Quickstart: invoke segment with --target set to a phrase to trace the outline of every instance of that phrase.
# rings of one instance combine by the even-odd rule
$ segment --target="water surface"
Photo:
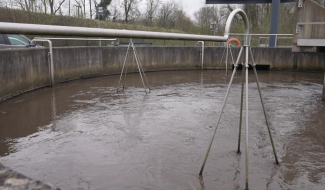
[[[145,95],[139,74],[127,74],[126,91],[116,92],[119,76],[110,76],[80,80],[59,84],[52,88],[45,88],[22,95],[0,104],[0,162],[32,178],[51,183],[62,189],[130,189],[134,190],[185,189],[245,189],[245,159],[244,148],[245,137],[243,133],[241,147],[243,154],[237,155],[240,96],[241,84],[241,70],[237,73],[203,174],[203,178],[199,178],[198,174],[218,117],[229,80],[224,71],[173,71],[147,73],[147,77],[152,89],[151,93]],[[250,189],[324,189],[325,177],[325,103],[321,101],[323,73],[258,71],[272,133],[280,162],[280,166],[275,165],[272,149],[266,127],[253,73],[249,73],[249,175]]]

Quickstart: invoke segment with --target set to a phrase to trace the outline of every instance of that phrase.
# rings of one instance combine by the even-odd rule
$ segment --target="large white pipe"
[[[0,33],[13,34],[39,35],[71,36],[96,37],[106,37],[129,38],[157,39],[176,40],[184,40],[203,41],[207,41],[224,42],[229,38],[230,28],[234,16],[238,13],[242,16],[245,26],[245,34],[249,34],[249,26],[248,19],[245,12],[241,9],[234,9],[229,16],[226,23],[225,32],[224,36],[197,35],[191,34],[172,33],[160,32],[139,31],[131,30],[110,29],[96,28],[78,27],[62,26],[46,25],[30,24],[14,23],[0,22]]]

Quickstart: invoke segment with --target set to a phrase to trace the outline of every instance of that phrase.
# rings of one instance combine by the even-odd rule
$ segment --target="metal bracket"
[[[296,25],[296,33],[299,34],[300,32],[300,24],[298,22]]]
[[[299,0],[298,3],[298,7],[303,7],[303,0]]]
[[[242,46],[250,46],[251,39],[251,35],[245,35],[244,40],[244,45]]]

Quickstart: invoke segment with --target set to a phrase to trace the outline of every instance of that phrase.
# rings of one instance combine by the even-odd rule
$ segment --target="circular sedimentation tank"
[[[118,75],[79,80],[58,84],[51,88],[44,88],[15,97],[0,104],[0,123],[1,127],[0,142],[0,162],[29,177],[50,183],[62,189],[239,189],[243,188],[245,181],[245,162],[244,153],[237,155],[237,149],[241,84],[241,70],[236,74],[202,178],[198,175],[209,142],[212,135],[230,77],[225,76],[224,71],[210,70],[154,72],[145,73],[152,88],[151,93],[145,95],[139,73],[127,74],[126,89],[117,93],[116,88],[119,79]],[[249,103],[250,189],[323,189],[325,159],[323,153],[325,134],[323,129],[325,121],[325,103],[321,101],[322,73],[273,71],[258,71],[259,77],[273,137],[280,162],[279,166],[275,165],[271,146],[253,73],[249,74]],[[244,151],[244,134],[241,145]]]

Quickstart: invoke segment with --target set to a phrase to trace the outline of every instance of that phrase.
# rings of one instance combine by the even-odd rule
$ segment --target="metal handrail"
[[[271,38],[269,37],[258,37],[258,46],[260,46],[261,42],[260,44],[261,40],[262,39],[266,39],[265,42],[267,41],[266,46],[267,44],[267,48],[269,44],[268,43],[267,39]],[[294,37],[276,37],[276,39],[291,39]],[[277,40],[275,46],[276,47],[278,47]],[[288,47],[286,46],[281,46],[284,47]]]
[[[245,35],[254,36],[272,36],[270,35],[275,36],[273,35],[278,36],[293,36],[293,34],[252,34],[238,33],[227,33],[230,35],[243,35],[247,36]]]

